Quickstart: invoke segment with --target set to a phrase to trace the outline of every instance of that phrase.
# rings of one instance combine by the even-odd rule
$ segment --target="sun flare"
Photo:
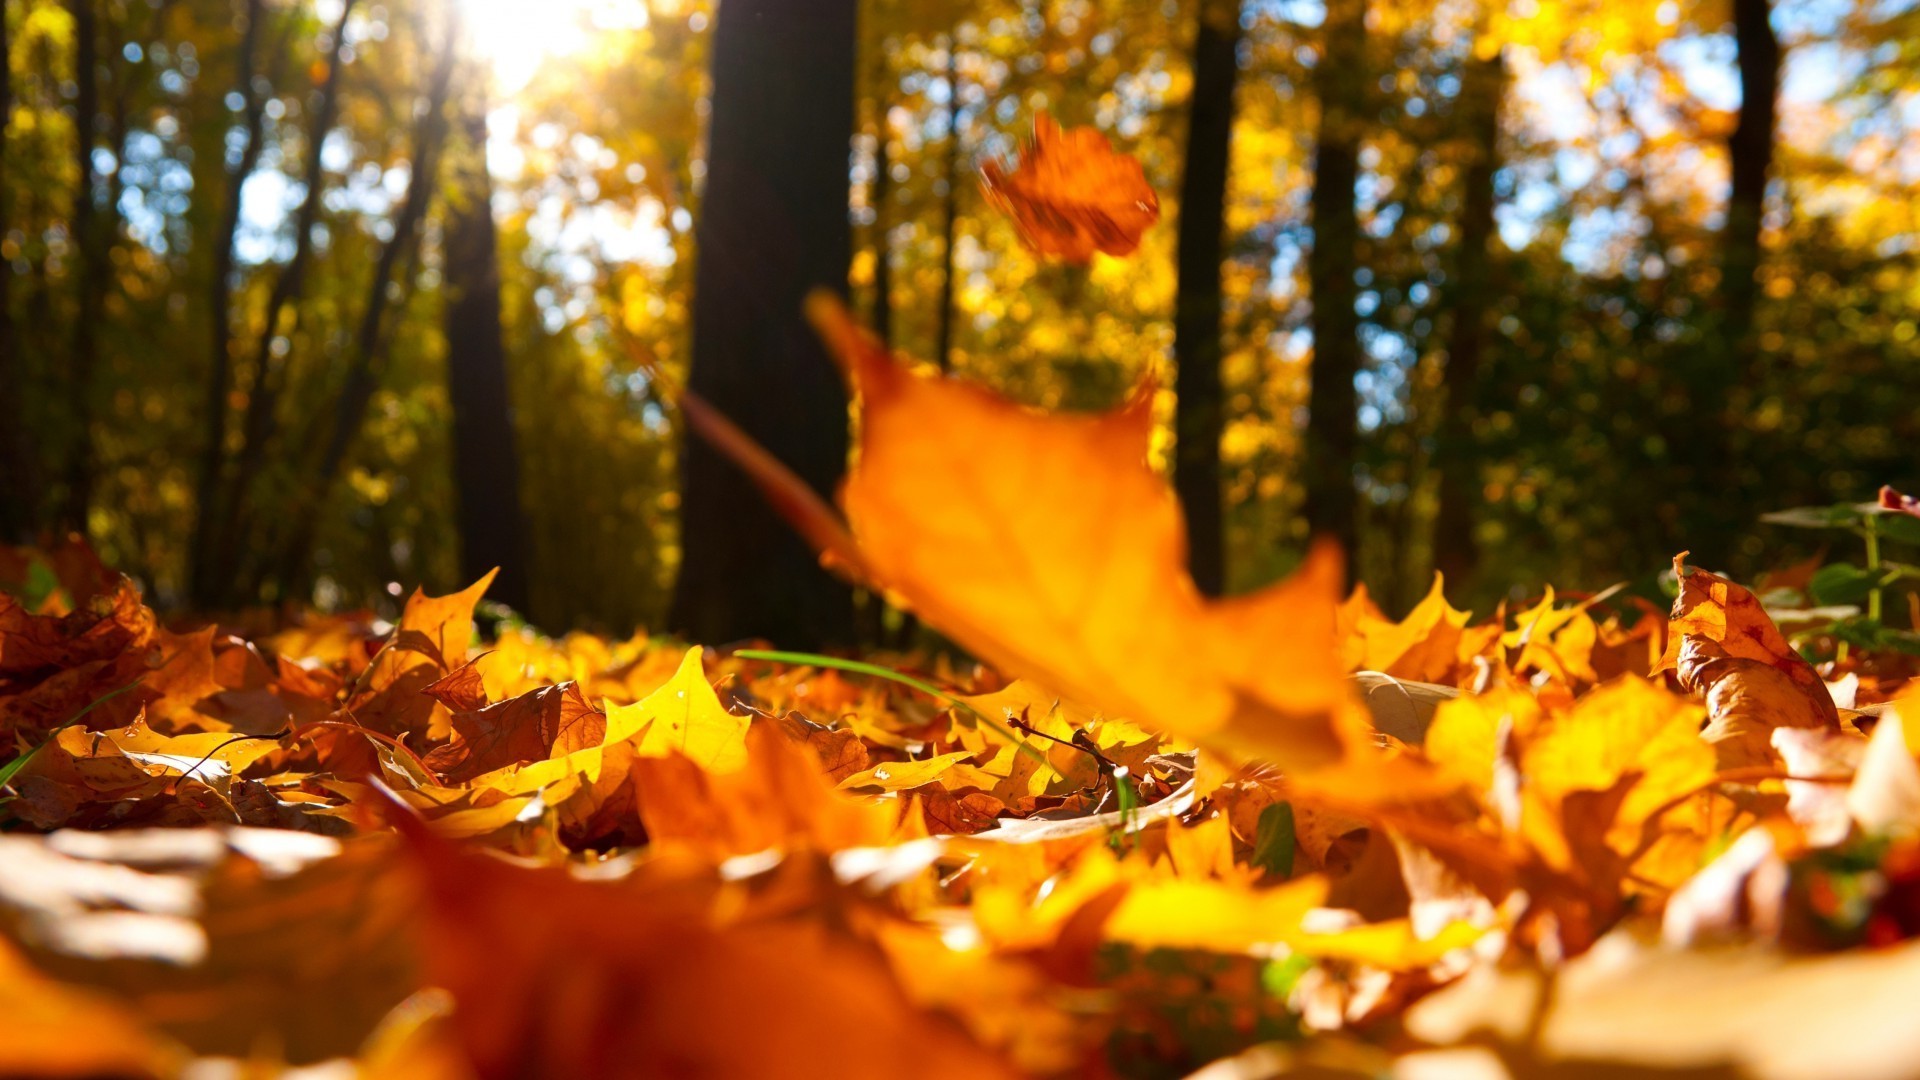
[[[642,0],[462,0],[467,33],[474,51],[491,64],[499,92],[511,93],[528,84],[544,62],[577,54],[587,48],[595,31],[645,28],[651,17],[650,5]]]

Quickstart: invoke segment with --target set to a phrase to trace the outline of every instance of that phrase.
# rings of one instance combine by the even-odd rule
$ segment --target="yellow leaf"
[[[1324,877],[1299,878],[1271,889],[1253,890],[1237,885],[1196,879],[1168,878],[1135,882],[1105,925],[1106,937],[1144,947],[1194,948],[1220,952],[1244,952],[1259,946],[1293,942],[1301,936],[1300,923],[1307,913],[1325,902],[1328,886]]]
[[[749,719],[732,715],[724,709],[704,673],[701,647],[690,649],[677,672],[667,684],[634,705],[608,707],[608,743],[616,742],[615,733],[644,729],[636,750],[642,756],[662,756],[677,750],[712,773],[738,772],[746,763],[744,738]]]
[[[912,789],[934,781],[956,764],[971,755],[963,751],[940,755],[921,761],[886,762],[850,776],[839,784],[841,790],[863,793],[892,792]]]

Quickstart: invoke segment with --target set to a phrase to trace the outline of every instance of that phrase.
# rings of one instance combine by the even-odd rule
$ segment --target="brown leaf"
[[[1784,638],[1751,591],[1706,571],[1684,567],[1684,552],[1673,560],[1682,588],[1672,610],[1668,652],[1661,666],[1673,665],[1682,687],[1706,698],[1711,720],[1702,735],[1715,745],[1722,769],[1772,764],[1775,760],[1770,733],[1780,727],[1839,729],[1839,714],[1822,679]]]
[[[1026,245],[1039,254],[1075,263],[1087,263],[1096,251],[1112,256],[1125,256],[1137,249],[1145,232],[1159,219],[1159,201],[1136,159],[1113,150],[1107,138],[1092,127],[1063,130],[1045,111],[1035,115],[1033,136],[1019,159],[1011,166],[992,160],[982,166],[982,190],[990,203],[1013,219]]]
[[[482,654],[463,664],[427,687],[422,691],[456,713],[477,711],[486,708],[490,703],[480,665],[491,653]]]
[[[452,715],[455,739],[426,755],[423,761],[449,784],[464,784],[485,773],[515,765],[539,761],[600,744],[605,734],[607,716],[587,703],[574,682],[540,689],[496,704]]]
[[[924,785],[915,791],[926,828],[931,834],[969,835],[995,826],[997,815],[1005,811],[1006,805],[990,794],[975,791],[958,794],[948,791],[938,783]]]

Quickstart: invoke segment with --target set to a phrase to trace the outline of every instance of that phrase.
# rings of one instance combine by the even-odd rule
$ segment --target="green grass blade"
[[[1045,756],[1001,722],[985,715],[961,698],[924,681],[880,665],[811,653],[774,650],[743,649],[734,651],[731,655],[743,658],[836,669],[886,679],[949,702],[971,714],[1013,744],[1018,750],[1044,765],[1059,775]]]
[[[130,690],[138,684],[136,680],[106,694],[87,705],[47,735],[42,741],[14,759],[0,766],[0,788],[4,788],[43,749],[55,739],[62,730],[77,723],[95,708]]]

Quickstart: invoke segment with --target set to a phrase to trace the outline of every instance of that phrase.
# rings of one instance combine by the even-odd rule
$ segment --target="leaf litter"
[[[0,553],[0,1073],[42,1076],[274,1076],[317,1065],[355,1076],[1643,1076],[1920,1077],[1920,1043],[1904,1012],[1920,976],[1920,701],[1899,678],[1860,679],[1862,649],[1814,667],[1749,589],[1676,559],[1671,615],[1642,596],[1555,594],[1479,622],[1434,587],[1404,619],[1389,618],[1322,547],[1290,579],[1248,596],[1211,601],[1189,579],[1178,503],[1149,462],[1151,385],[1111,414],[1045,415],[889,354],[827,298],[809,311],[847,375],[859,415],[859,447],[837,514],[693,394],[679,392],[689,422],[742,465],[835,569],[882,592],[980,659],[806,654],[514,629],[480,642],[473,617],[489,579],[444,597],[415,592],[391,627],[367,613],[251,613],[244,626],[166,627],[129,583],[77,543]],[[1070,261],[1131,252],[1159,210],[1134,161],[1043,116],[1020,163],[987,169],[986,189],[1041,254]],[[1768,584],[1811,589],[1815,565]],[[1874,512],[1914,513],[1895,495]]]

